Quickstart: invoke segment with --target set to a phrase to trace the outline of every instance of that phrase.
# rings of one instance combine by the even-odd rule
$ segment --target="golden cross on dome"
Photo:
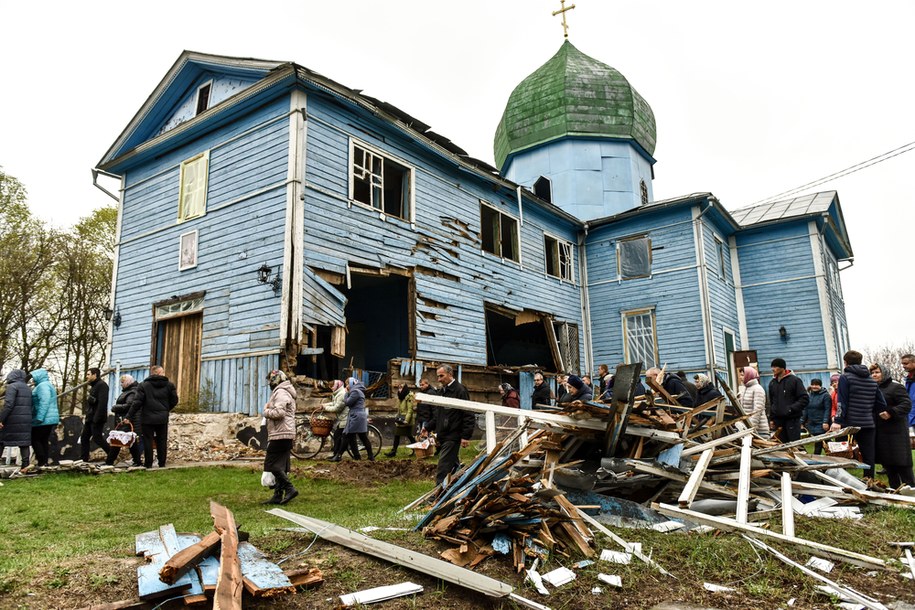
[[[568,7],[565,6],[565,0],[561,0],[562,9],[552,12],[552,17],[561,14],[562,16],[562,24],[564,32],[564,38],[568,40],[568,26],[566,20],[566,12],[575,8],[575,5],[573,4]]]

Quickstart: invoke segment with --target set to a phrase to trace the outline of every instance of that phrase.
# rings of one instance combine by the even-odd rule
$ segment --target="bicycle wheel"
[[[298,459],[311,459],[317,456],[323,449],[326,441],[328,437],[322,436],[316,436],[312,434],[310,429],[306,429],[301,436],[297,436],[293,453]]]
[[[367,428],[367,435],[372,448],[372,458],[375,458],[380,453],[382,445],[382,437],[378,428],[370,424]],[[358,449],[361,457],[362,454],[368,454],[362,441],[357,436],[356,439]],[[347,447],[347,451],[353,459],[357,459],[357,456],[353,454],[351,447]]]

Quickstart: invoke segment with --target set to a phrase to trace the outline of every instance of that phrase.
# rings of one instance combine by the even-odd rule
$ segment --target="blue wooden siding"
[[[119,375],[114,370],[108,374],[107,381],[109,388],[109,400],[108,402],[109,408],[114,405],[117,398],[122,391],[119,380],[119,376],[127,374],[131,375],[138,382],[142,381],[148,376],[149,372],[148,367],[137,367],[139,368],[121,369]]]
[[[811,245],[806,219],[792,222],[737,234],[736,241],[740,265],[749,342],[748,349],[756,349],[761,367],[765,371],[773,358],[783,357],[791,368],[800,371],[822,371],[828,366],[824,332]],[[788,333],[788,341],[783,341],[779,335],[779,328],[783,325]]]
[[[735,291],[727,236],[714,224],[703,216],[704,257],[707,270],[707,285],[710,311],[709,311],[714,349],[715,370],[727,377],[728,361],[724,340],[725,327],[734,333],[735,349],[740,349],[739,322]],[[718,242],[723,244],[720,252],[718,246]],[[723,275],[721,271],[722,262],[724,269]],[[719,258],[723,253],[723,260]]]
[[[579,287],[545,275],[544,230],[575,244],[578,228],[568,221],[544,212],[530,201],[525,204],[520,228],[521,262],[504,261],[480,250],[480,199],[518,219],[518,206],[514,191],[493,192],[492,185],[423,150],[374,118],[344,111],[316,95],[309,96],[309,115],[306,160],[305,264],[339,273],[350,266],[415,269],[417,358],[479,364],[486,363],[485,302],[520,310],[525,308],[555,315],[556,319],[581,325]],[[416,227],[396,218],[380,219],[378,212],[348,202],[349,134],[415,168],[414,174]],[[434,270],[446,273],[445,277],[436,276]]]
[[[279,367],[279,354],[203,360],[201,364],[200,383],[202,396],[213,396],[217,398],[214,406],[216,411],[230,413],[243,413],[254,416],[261,412],[270,395],[269,387],[266,382],[268,372]]]
[[[623,312],[639,308],[654,307],[656,330],[660,365],[666,363],[669,370],[701,368],[705,361],[705,354],[693,224],[689,205],[638,216],[594,229],[589,234],[587,244],[589,295],[594,363],[608,363],[611,368],[624,361]],[[648,232],[652,247],[652,277],[617,281],[616,243],[619,239]]]
[[[254,80],[245,78],[221,76],[206,73],[197,79],[195,83],[190,87],[188,95],[177,105],[176,109],[169,118],[164,121],[159,133],[163,133],[187,121],[196,116],[198,91],[199,87],[207,82],[212,81],[207,108],[214,106],[254,84]]]
[[[288,99],[280,99],[199,140],[127,172],[122,214],[122,227],[115,301],[122,317],[122,326],[114,330],[111,359],[134,365],[149,365],[153,323],[153,303],[177,295],[204,291],[202,356],[207,367],[217,367],[215,358],[227,358],[225,366],[232,367],[237,355],[279,349],[280,299],[270,287],[256,282],[256,271],[263,263],[280,270],[283,262],[283,235],[285,226],[288,122],[282,118],[288,110]],[[177,215],[180,162],[206,149],[210,154],[206,215],[178,224]],[[178,272],[178,236],[192,230],[198,230],[198,267]],[[224,383],[216,387],[232,393],[218,396],[220,406],[248,404],[245,384]]]

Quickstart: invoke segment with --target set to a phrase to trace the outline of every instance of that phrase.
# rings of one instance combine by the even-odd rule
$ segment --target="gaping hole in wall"
[[[537,365],[548,371],[556,370],[543,322],[539,319],[516,325],[516,320],[487,307],[486,313],[487,347],[487,365],[492,366],[498,365],[511,366]]]
[[[348,332],[346,340],[346,355],[343,360],[345,369],[351,367],[372,371],[386,371],[388,361],[392,358],[410,356],[409,336],[411,331],[408,310],[409,278],[395,275],[385,276],[362,275],[353,273],[351,277],[351,288],[342,290],[348,298],[345,313]]]
[[[297,356],[296,375],[306,375],[313,378],[326,380],[335,379],[342,379],[344,375],[344,368],[343,359],[333,355],[332,347],[334,327],[328,326],[316,326],[314,335],[307,338],[308,346],[303,349],[304,353]]]

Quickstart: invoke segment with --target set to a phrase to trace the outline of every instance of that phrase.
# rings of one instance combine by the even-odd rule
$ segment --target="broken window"
[[[206,201],[209,151],[206,151],[181,163],[180,174],[178,220],[183,221],[204,215],[206,210]]]
[[[551,183],[550,179],[544,176],[540,176],[534,184],[533,187],[533,191],[536,196],[548,202],[552,203],[552,198]]]
[[[654,314],[653,309],[642,309],[623,312],[624,342],[625,349],[624,358],[626,363],[641,362],[647,368],[656,367],[658,361]]]
[[[651,276],[651,239],[647,236],[640,236],[619,240],[617,244],[618,279],[622,280],[646,277]]]
[[[578,325],[566,322],[557,322],[554,326],[554,332],[555,332],[563,365],[566,372],[580,372],[579,337]]]
[[[497,256],[518,262],[520,258],[518,240],[518,223],[516,219],[488,205],[481,201],[481,231],[482,249]]]
[[[411,220],[411,200],[412,170],[408,167],[392,160],[360,144],[352,143],[352,165],[350,191],[353,200],[376,209],[385,214],[407,220]]]
[[[715,236],[716,250],[718,261],[718,274],[721,279],[727,279],[726,269],[725,248],[722,240]]]
[[[197,95],[196,111],[194,115],[198,115],[208,109],[210,94],[212,86],[212,81],[210,81],[198,88]]]
[[[644,179],[640,181],[640,185],[641,205],[645,205],[649,202],[648,189],[647,184]]]
[[[544,238],[546,265],[546,274],[570,282],[574,281],[573,272],[573,252],[571,243],[545,234]]]

